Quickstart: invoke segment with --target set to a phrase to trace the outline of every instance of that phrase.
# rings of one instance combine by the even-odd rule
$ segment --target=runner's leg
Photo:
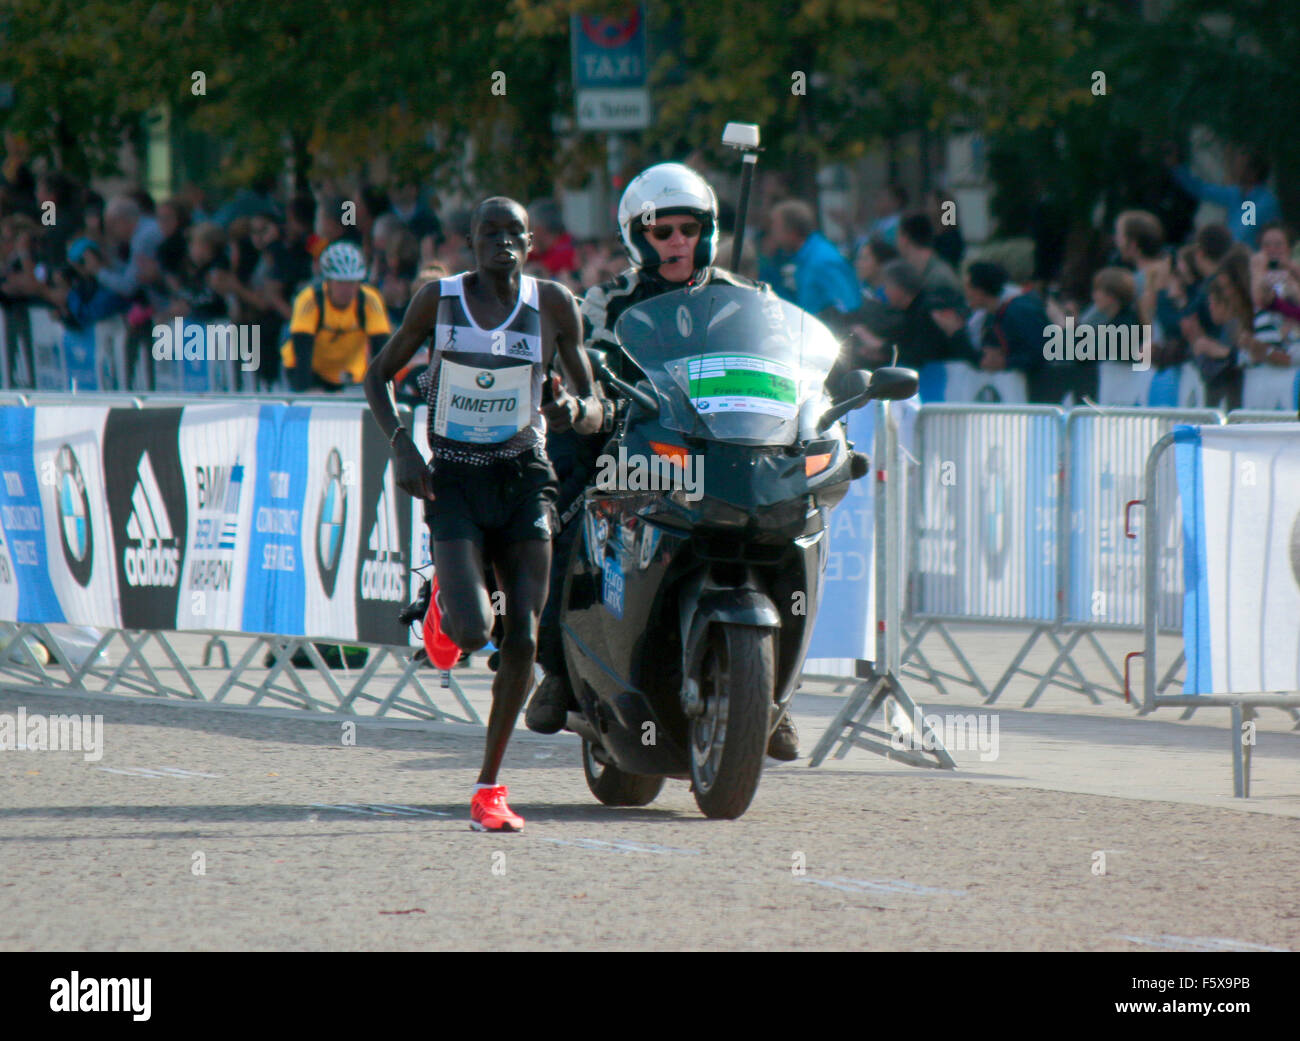
[[[531,539],[504,545],[495,559],[498,583],[505,596],[505,612],[500,664],[494,680],[484,759],[478,783],[493,786],[513,728],[532,682],[540,616],[546,601],[552,544],[547,540]],[[491,617],[489,612],[486,625],[490,628]]]
[[[471,539],[433,542],[433,559],[439,590],[442,631],[463,651],[475,651],[484,646],[490,638],[492,623],[491,605],[485,585],[483,555],[481,548]]]

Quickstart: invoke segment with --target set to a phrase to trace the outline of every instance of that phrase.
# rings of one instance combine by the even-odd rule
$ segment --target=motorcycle
[[[647,806],[669,778],[689,779],[698,808],[710,818],[737,818],[746,811],[757,789],[770,736],[791,704],[821,601],[829,512],[868,469],[868,459],[846,442],[841,418],[870,400],[907,398],[916,392],[917,373],[906,369],[854,370],[826,384],[840,345],[823,323],[767,290],[706,283],[657,296],[625,311],[613,331],[624,352],[647,378],[632,385],[613,376],[600,351],[588,350],[596,373],[625,403],[582,506],[581,529],[565,574],[560,621],[567,670],[579,709],[568,713],[567,728],[581,736],[584,772],[591,792],[606,806]]]

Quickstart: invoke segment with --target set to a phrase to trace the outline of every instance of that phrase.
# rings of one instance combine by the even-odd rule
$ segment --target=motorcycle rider
[[[581,306],[584,342],[607,352],[609,367],[619,378],[635,380],[634,366],[622,353],[612,331],[618,319],[628,308],[663,293],[708,282],[753,288],[757,283],[715,266],[718,235],[718,207],[714,191],[702,177],[680,163],[660,163],[645,170],[628,184],[618,207],[619,234],[633,266],[612,279],[587,290]],[[569,396],[554,376],[549,383],[550,399],[542,405],[548,422],[548,453],[555,467],[560,486],[556,504],[562,528],[553,545],[549,596],[541,617],[537,661],[546,673],[525,711],[526,726],[539,733],[555,733],[564,727],[568,710],[576,707],[565,667],[559,620],[564,578],[573,542],[582,525],[575,520],[582,509],[584,489],[593,481],[599,455],[609,435],[604,431],[587,437],[571,431]],[[798,757],[798,736],[787,712],[771,736],[766,752],[777,760],[790,761]]]

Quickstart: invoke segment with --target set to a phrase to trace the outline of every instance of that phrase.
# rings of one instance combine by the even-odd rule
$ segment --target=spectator
[[[1190,291],[1188,313],[1182,321],[1183,333],[1189,345],[1204,336],[1217,336],[1217,327],[1211,315],[1208,301],[1210,282],[1233,246],[1233,240],[1226,226],[1217,224],[1202,226],[1196,234],[1192,256],[1193,269],[1197,277],[1197,281]]]
[[[885,302],[882,276],[883,267],[899,256],[898,250],[883,239],[873,237],[862,244],[855,257],[855,268],[864,295]]]
[[[1067,392],[1079,390],[1073,384],[1073,372],[1055,364],[1049,364],[1046,358],[1047,332],[1052,325],[1041,296],[1031,291],[1019,291],[1010,281],[1006,270],[998,263],[987,261],[974,261],[967,268],[964,288],[967,301],[972,309],[987,314],[982,329],[980,368],[989,371],[1014,370],[1025,376],[1028,400],[1036,403],[1059,404]]]
[[[400,324],[413,293],[412,285],[419,268],[419,244],[414,234],[393,214],[386,214],[375,222],[374,241],[376,254],[370,269],[370,283],[380,291],[392,322]]]
[[[310,279],[310,263],[300,250],[297,254],[284,242],[282,228],[272,217],[254,216],[250,222],[250,241],[256,252],[256,263],[248,281],[242,281],[233,272],[219,271],[214,280],[216,290],[237,297],[242,320],[259,326],[262,342],[277,343],[281,342],[281,332],[292,316],[290,301],[296,293],[298,282]],[[279,376],[280,359],[276,351],[262,354],[258,375],[258,380],[269,387]]]
[[[97,277],[106,288],[124,298],[131,299],[145,285],[158,282],[161,276],[157,258],[157,252],[163,238],[158,222],[153,218],[142,214],[137,202],[128,195],[119,195],[110,200],[104,211],[104,225],[110,249],[126,248],[128,255],[125,264],[115,267],[106,266],[99,269]]]
[[[533,248],[528,257],[528,262],[540,265],[543,277],[555,279],[576,272],[578,267],[573,238],[565,228],[560,208],[552,199],[541,199],[529,206],[530,229],[533,235]]]
[[[1277,305],[1278,301],[1300,297],[1300,287],[1289,271],[1268,268],[1254,262],[1264,254],[1257,254],[1252,260],[1252,286],[1254,298],[1253,330],[1251,338],[1245,346],[1246,357],[1241,360],[1252,365],[1268,364],[1273,366],[1288,367],[1300,361],[1300,331],[1294,318],[1287,316]]]
[[[1153,321],[1158,278],[1154,274],[1155,270],[1167,264],[1164,247],[1164,235],[1159,220],[1153,215],[1144,211],[1130,210],[1119,214],[1115,226],[1115,243],[1121,260],[1135,269],[1136,308],[1142,322],[1149,325]]]
[[[948,289],[927,290],[919,272],[908,262],[900,258],[885,264],[882,275],[888,306],[901,316],[896,336],[899,352],[898,364],[919,369],[928,363],[972,359],[972,348],[959,307],[961,300]],[[860,346],[853,360],[853,367],[870,367],[888,360],[885,338],[862,326],[855,326],[853,331]]]
[[[878,191],[875,198],[875,206],[876,218],[869,227],[865,240],[877,239],[891,246],[896,246],[899,224],[908,202],[906,190],[902,186],[895,183],[889,183]]]
[[[1192,353],[1200,368],[1206,388],[1207,406],[1214,408],[1223,407],[1230,410],[1241,407],[1243,375],[1239,350],[1248,349],[1254,326],[1248,251],[1238,243],[1224,258],[1217,271],[1211,276],[1207,295],[1210,315],[1217,333],[1204,332],[1191,341]]]
[[[928,215],[923,212],[912,212],[903,217],[899,225],[898,248],[901,258],[911,264],[921,276],[924,286],[929,290],[946,289],[960,295],[961,284],[953,268],[937,254],[934,248],[935,235],[934,226]]]
[[[444,240],[442,225],[436,214],[422,202],[418,185],[414,180],[402,180],[395,185],[391,197],[391,212],[399,218],[421,243],[427,238],[432,238],[434,251]]]
[[[188,208],[179,198],[173,198],[160,204],[157,209],[157,219],[160,231],[163,237],[157,252],[159,267],[164,275],[169,274],[179,277],[183,271],[187,250],[187,234],[190,224]]]
[[[963,237],[956,223],[956,209],[955,202],[948,194],[932,189],[926,196],[927,211],[934,228],[938,229],[934,237],[933,247],[936,254],[956,271],[960,267],[965,251],[965,245]]]
[[[1257,262],[1269,271],[1285,271],[1300,281],[1300,265],[1296,264],[1292,258],[1293,237],[1289,228],[1279,221],[1270,223],[1259,228],[1259,251],[1252,260],[1253,264]]]
[[[1130,327],[1140,324],[1136,309],[1136,281],[1132,272],[1120,267],[1105,267],[1095,274],[1092,286],[1092,302],[1098,318],[1090,323],[1100,328],[1117,326]]]
[[[835,311],[844,314],[855,311],[861,305],[861,295],[854,269],[829,240],[816,229],[816,217],[811,206],[799,200],[788,200],[774,206],[770,218],[772,239],[778,251],[790,258],[794,267],[793,292],[785,285],[775,287],[777,292],[809,313],[819,316],[828,311]]]
[[[1167,265],[1151,274],[1156,286],[1155,306],[1153,320],[1153,364],[1158,370],[1181,364],[1188,359],[1190,348],[1181,328],[1182,319],[1194,310],[1193,291],[1199,280],[1194,265],[1195,246],[1190,244],[1182,247]]]
[[[1185,191],[1197,198],[1225,208],[1227,224],[1233,239],[1254,249],[1259,226],[1281,219],[1278,199],[1265,184],[1268,176],[1268,164],[1260,155],[1239,148],[1230,154],[1229,167],[1235,183],[1228,185],[1211,184],[1193,176],[1186,165],[1178,165],[1173,154],[1168,156],[1174,178]],[[1247,203],[1254,204],[1249,211]]]
[[[89,238],[79,238],[70,246],[67,255],[72,277],[60,303],[61,318],[73,327],[84,328],[126,311],[129,302],[107,289],[98,280],[97,273],[102,263],[99,245]]]
[[[223,290],[229,287],[229,262],[227,252],[228,239],[225,229],[215,222],[203,222],[189,228],[187,254],[180,278],[170,276],[167,283],[173,297],[171,306],[162,317],[163,321],[180,316],[201,324],[228,318],[228,309]]]
[[[0,303],[35,301],[43,299],[44,284],[37,274],[35,243],[40,227],[29,215],[15,213],[0,218]]]
[[[43,234],[46,241],[50,258],[56,260],[65,257],[72,242],[77,236],[83,222],[80,185],[58,170],[47,170],[36,179],[36,194],[43,224]],[[53,224],[44,224],[47,203],[51,206],[49,211],[53,219]]]

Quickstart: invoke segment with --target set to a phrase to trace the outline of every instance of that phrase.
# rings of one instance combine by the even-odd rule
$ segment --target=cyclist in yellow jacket
[[[361,251],[350,242],[342,241],[330,245],[321,255],[322,284],[305,287],[294,299],[289,340],[282,346],[282,358],[291,388],[296,391],[320,390],[337,391],[362,381],[371,356],[377,355],[392,333],[383,299],[375,288],[364,284],[365,264]]]

